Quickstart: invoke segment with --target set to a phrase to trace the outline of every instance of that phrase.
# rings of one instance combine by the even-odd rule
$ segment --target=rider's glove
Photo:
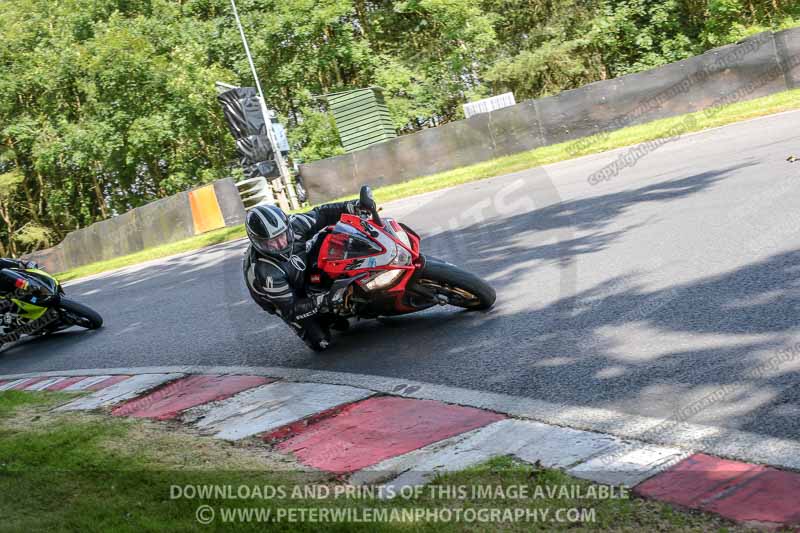
[[[343,303],[343,291],[340,290],[336,295],[330,292],[318,295],[313,298],[316,308],[322,313],[334,313],[337,307]]]
[[[361,205],[359,200],[352,200],[348,202],[348,210],[351,214],[355,214],[370,213]]]

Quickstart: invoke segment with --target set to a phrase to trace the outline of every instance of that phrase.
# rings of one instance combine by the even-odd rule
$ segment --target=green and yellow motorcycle
[[[0,345],[15,342],[25,335],[46,335],[75,326],[93,330],[102,327],[103,319],[95,310],[65,297],[63,288],[58,280],[44,271],[32,268],[30,269],[11,269],[25,281],[25,289],[0,296],[2,313],[0,313]]]

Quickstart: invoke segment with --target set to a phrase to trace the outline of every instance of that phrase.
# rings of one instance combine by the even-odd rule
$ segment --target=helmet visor
[[[255,238],[251,239],[254,245],[258,250],[260,252],[266,254],[285,252],[288,247],[288,236],[286,231],[277,236],[270,239],[264,238]]]

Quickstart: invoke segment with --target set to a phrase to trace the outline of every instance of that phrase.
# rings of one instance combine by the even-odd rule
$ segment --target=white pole
[[[263,102],[265,99],[262,89],[254,64],[252,57],[243,27],[241,23],[236,5],[235,0],[231,0],[232,9],[243,44],[251,71],[254,78],[259,95]],[[270,124],[269,117],[265,116],[265,120]]]
[[[235,0],[231,0],[232,9],[243,44],[251,71],[254,78],[261,103],[262,114],[264,115],[267,133],[283,183],[289,194],[288,202],[291,209],[298,209],[299,205],[291,185],[288,169],[278,147],[272,127],[271,115],[266,107],[266,102],[260,82],[252,57],[247,40],[238,12],[236,5]]]

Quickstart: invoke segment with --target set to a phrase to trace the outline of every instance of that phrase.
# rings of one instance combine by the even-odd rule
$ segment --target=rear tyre
[[[496,292],[488,283],[479,277],[456,266],[437,259],[426,257],[426,264],[417,282],[425,289],[434,293],[438,296],[446,298],[449,304],[471,310],[485,310],[491,308],[496,300]]]
[[[103,324],[103,319],[96,311],[84,305],[72,300],[66,298],[62,298],[59,304],[59,309],[61,310],[64,321],[70,324],[92,330],[99,329]]]

